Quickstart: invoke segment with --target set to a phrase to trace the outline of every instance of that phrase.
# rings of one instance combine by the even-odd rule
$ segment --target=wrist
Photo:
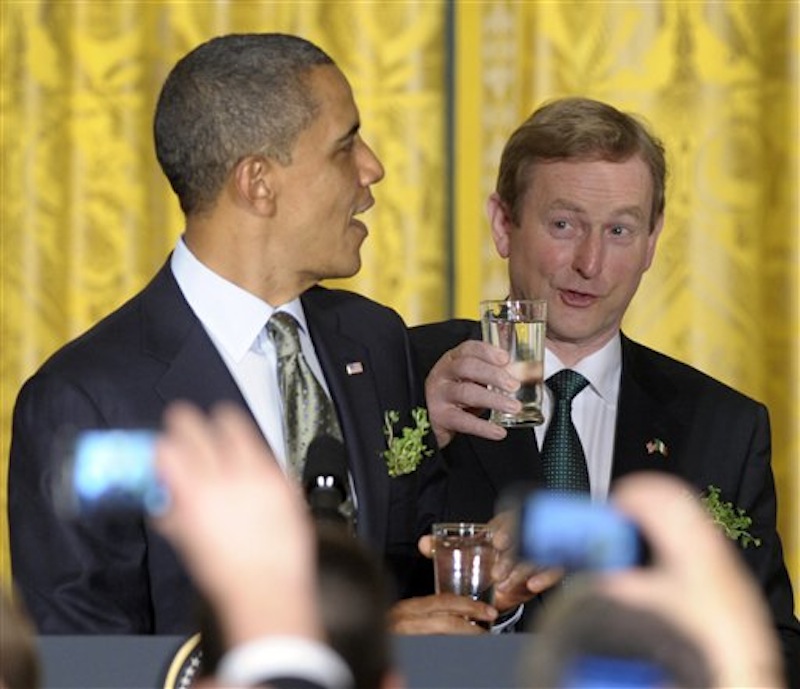
[[[314,584],[310,581],[304,584],[305,578],[300,576],[291,582],[272,582],[266,587],[263,580],[231,586],[213,604],[225,633],[226,640],[232,645],[271,635],[294,636],[318,640],[322,639],[323,635],[319,618],[317,596],[309,593],[314,591]]]

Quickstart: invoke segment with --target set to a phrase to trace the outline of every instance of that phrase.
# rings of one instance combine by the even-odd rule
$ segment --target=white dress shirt
[[[284,438],[282,402],[277,377],[277,357],[274,345],[267,334],[265,326],[271,315],[277,310],[289,312],[297,321],[302,350],[311,370],[326,392],[330,394],[308,331],[305,315],[299,298],[283,305],[273,306],[215,273],[198,260],[191,252],[181,237],[176,245],[171,261],[171,268],[180,289],[192,310],[200,321],[236,382],[281,467],[286,470],[286,454]]]
[[[586,458],[592,499],[596,501],[605,501],[608,496],[613,458],[617,410],[621,371],[621,339],[618,333],[604,347],[582,360],[573,369],[589,380],[589,385],[575,396],[572,406],[572,420],[582,444]],[[543,403],[543,414],[546,422],[535,428],[538,445],[542,447],[547,428],[552,415],[553,397],[546,385]],[[548,348],[545,353],[544,371],[546,379],[566,367]]]

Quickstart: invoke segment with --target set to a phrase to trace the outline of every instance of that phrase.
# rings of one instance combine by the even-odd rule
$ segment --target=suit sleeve
[[[413,539],[409,546],[409,556],[400,567],[406,571],[397,579],[401,584],[398,594],[402,598],[432,594],[434,589],[432,562],[419,553],[417,543],[420,537],[431,532],[432,523],[443,519],[446,482],[446,474],[441,454],[435,440],[434,434],[430,430],[424,440],[425,446],[432,454],[422,460],[417,470],[408,475],[389,479],[398,486],[407,483],[414,486],[415,501],[415,511],[413,529]],[[414,354],[405,329],[402,329],[403,342],[408,378],[409,411],[417,407],[426,407],[424,392],[424,377],[420,376],[414,358]],[[411,420],[410,416],[401,420],[402,425],[409,425]]]
[[[29,381],[20,392],[14,412],[8,482],[9,534],[13,577],[40,634],[118,633],[139,634],[152,631],[151,606],[145,570],[147,547],[143,523],[138,519],[112,521],[97,519],[81,521],[63,518],[56,509],[53,497],[53,484],[65,461],[59,439],[64,430],[106,426],[103,417],[88,395],[76,385],[55,376],[40,373]]]
[[[416,367],[423,381],[440,358],[447,352],[468,339],[480,339],[479,323],[464,319],[454,319],[437,323],[417,326],[409,328],[409,336],[413,350]]]
[[[769,417],[766,408],[758,404],[756,416],[738,496],[733,502],[744,510],[753,520],[750,531],[756,537],[761,539],[761,546],[744,549],[742,553],[766,594],[781,640],[790,681],[789,687],[800,687],[800,624],[794,615],[794,602],[791,584],[785,565],[780,539],[776,530],[777,514],[776,492],[770,462],[771,453]]]

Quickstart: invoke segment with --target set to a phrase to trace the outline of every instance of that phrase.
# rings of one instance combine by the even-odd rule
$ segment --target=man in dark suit
[[[513,133],[502,155],[496,191],[487,205],[495,247],[509,265],[509,298],[547,300],[546,376],[571,368],[589,381],[572,401],[572,419],[585,453],[591,496],[605,501],[616,479],[633,472],[652,470],[678,474],[704,493],[712,486],[720,490],[721,499],[743,509],[752,520],[749,533],[761,543],[740,551],[764,590],[783,642],[788,669],[800,674],[800,626],[793,613],[793,596],[776,527],[776,497],[770,463],[770,434],[767,408],[693,368],[629,340],[620,330],[623,316],[651,262],[663,224],[666,166],[662,146],[638,120],[605,104],[577,97],[555,101],[540,108]],[[547,483],[539,453],[548,427],[506,430],[489,422],[482,409],[519,410],[513,393],[520,385],[505,369],[506,353],[481,342],[479,323],[458,320],[412,329],[412,340],[426,378],[426,394],[432,423],[449,468],[446,508],[448,519],[487,520],[494,516],[496,500],[506,488],[517,483]],[[519,581],[518,600],[547,588],[559,578],[555,572],[539,572],[527,580],[523,571]],[[548,423],[553,404],[549,390],[543,404]]]
[[[348,82],[326,53],[301,38],[276,34],[226,35],[203,44],[178,62],[163,86],[155,114],[155,140],[158,159],[180,202],[186,218],[185,230],[168,262],[136,297],[57,353],[23,386],[15,407],[9,477],[9,521],[13,576],[41,633],[184,633],[192,628],[191,585],[174,552],[144,519],[94,518],[72,521],[58,515],[51,494],[51,480],[63,469],[57,439],[63,429],[159,427],[164,409],[172,400],[187,399],[206,409],[225,399],[249,409],[287,474],[296,470],[288,449],[278,359],[282,354],[264,325],[278,311],[295,324],[303,358],[322,393],[332,399],[346,451],[358,533],[387,560],[398,578],[398,594],[405,597],[416,590],[417,541],[440,505],[438,458],[425,459],[416,472],[390,479],[385,460],[384,413],[398,411],[401,425],[411,425],[411,410],[424,404],[422,386],[412,367],[407,332],[397,313],[357,295],[316,286],[321,279],[354,275],[360,267],[360,248],[368,230],[356,216],[374,205],[369,187],[383,177],[382,165],[359,134],[359,115]]]

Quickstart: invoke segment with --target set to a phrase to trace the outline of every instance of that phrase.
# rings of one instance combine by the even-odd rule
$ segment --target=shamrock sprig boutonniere
[[[756,547],[761,546],[761,539],[753,537],[747,529],[752,525],[752,520],[743,509],[735,507],[731,502],[724,502],[721,498],[721,491],[718,487],[710,485],[707,490],[700,498],[702,503],[715,523],[720,527],[725,535],[732,540],[740,542],[744,549],[752,545]]]
[[[414,472],[424,458],[432,455],[434,451],[426,446],[424,439],[431,428],[426,408],[418,407],[411,411],[411,416],[414,423],[414,427],[404,427],[398,436],[395,432],[395,425],[401,420],[398,411],[390,410],[384,413],[384,434],[386,438],[388,447],[382,454],[386,461],[389,475],[393,478]]]

